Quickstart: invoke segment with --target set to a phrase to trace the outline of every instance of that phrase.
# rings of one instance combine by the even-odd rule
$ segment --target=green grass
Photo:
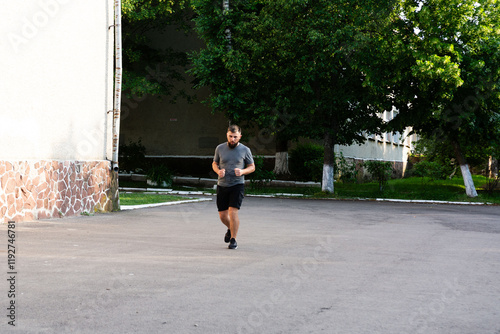
[[[150,204],[168,202],[184,200],[191,199],[186,197],[170,195],[162,194],[146,193],[142,193],[136,192],[138,193],[120,193],[120,205],[135,205]]]
[[[456,177],[450,180],[431,180],[427,178],[414,177],[402,179],[391,179],[385,187],[383,192],[379,191],[378,183],[344,183],[336,182],[334,188],[335,194],[328,194],[322,193],[319,187],[306,188],[304,187],[289,187],[283,188],[265,187],[261,189],[252,189],[249,185],[246,189],[246,194],[263,195],[270,195],[279,193],[302,194],[310,198],[334,198],[338,199],[369,198],[403,199],[408,200],[429,200],[463,202],[484,202],[500,204],[500,189],[497,188],[493,193],[489,194],[482,188],[489,181],[486,177],[475,175],[473,177],[475,186],[479,196],[475,198],[469,198],[465,193],[465,188],[462,177]],[[120,194],[120,201],[122,205],[130,205],[154,203],[186,199],[187,198],[179,196],[134,193],[130,194]],[[131,182],[125,186],[121,181],[119,186],[142,187],[146,187],[146,183]],[[214,193],[213,189],[197,189],[174,186],[173,188],[177,190],[199,190]]]
[[[285,194],[301,194],[307,196],[313,196],[321,191],[321,187],[265,187],[258,189],[252,189],[252,187],[248,185],[249,186],[245,186],[245,193],[255,195],[262,195]]]
[[[489,180],[485,177],[475,175],[473,178],[479,196],[475,198],[469,198],[465,193],[465,188],[462,177],[456,177],[450,180],[431,180],[427,178],[420,178],[416,177],[390,180],[384,188],[383,193],[379,191],[378,183],[335,183],[334,190],[334,194],[328,194],[322,193],[320,188],[266,188],[258,190],[247,189],[247,193],[252,194],[295,193],[299,193],[316,198],[335,198],[339,199],[362,198],[383,198],[390,199],[423,200],[454,201],[465,202],[486,202],[500,204],[500,189],[495,190],[493,193],[489,194],[482,188]]]
[[[168,189],[177,190],[188,191],[192,191],[215,192],[212,188],[192,187],[174,185],[170,187],[164,188],[166,187],[157,186],[151,187],[153,186],[149,185],[144,181],[135,181],[128,180],[124,181],[119,181],[119,187],[122,188],[143,188]]]

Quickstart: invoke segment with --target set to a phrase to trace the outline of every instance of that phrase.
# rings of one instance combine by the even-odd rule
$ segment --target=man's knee
[[[229,207],[228,211],[230,215],[231,214],[237,214],[239,210],[238,208],[233,207]]]

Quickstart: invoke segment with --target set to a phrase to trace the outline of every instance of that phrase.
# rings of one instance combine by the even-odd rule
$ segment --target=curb
[[[358,199],[356,200],[365,201],[369,201],[390,202],[413,203],[424,204],[437,204],[458,205],[477,205],[475,206],[481,205],[479,206],[488,205],[495,205],[494,203],[482,202],[459,202],[449,201],[427,200],[413,200],[393,199],[389,199],[378,198],[374,199]]]
[[[125,188],[119,188],[119,191],[130,192],[152,192],[169,194],[180,195],[199,195],[210,196],[215,194],[199,191],[174,191],[173,189],[157,188],[127,188],[123,187]]]
[[[210,198],[199,198],[197,199],[187,200],[177,201],[167,202],[157,203],[138,205],[121,205],[120,208],[121,211],[138,209],[155,207],[164,206],[175,205],[179,204],[192,203],[199,202],[212,201],[212,199]]]
[[[462,205],[473,205],[478,206],[495,205],[494,203],[482,202],[458,202],[450,201],[428,200],[413,200],[395,199],[373,198],[321,198],[319,199],[345,201],[365,201],[384,202],[405,203],[428,204]],[[179,195],[192,195],[215,196],[213,193],[207,193],[200,191],[175,191],[171,189],[141,188],[119,188],[120,191],[141,192],[150,192],[165,193]],[[246,194],[245,197],[274,198],[284,197],[297,198],[308,198],[307,195],[287,193],[275,193],[277,194],[265,195]],[[165,202],[173,204],[163,204],[166,205],[171,205],[176,203],[181,204],[187,201],[178,201],[176,202]],[[212,200],[210,199],[206,199],[200,198],[199,201]]]
[[[405,203],[428,204],[435,204],[458,205],[474,205],[478,206],[495,205],[494,203],[482,202],[457,202],[449,201],[427,200],[413,200],[395,199],[373,198],[316,198],[321,200],[344,201],[365,201],[384,202]],[[279,194],[267,195],[244,195],[250,197],[273,198],[282,197],[303,198],[307,198],[307,196],[299,194],[293,194],[277,193]]]
[[[217,184],[217,179],[206,178],[196,177],[187,177],[173,176],[173,183],[175,184],[192,186],[211,187]],[[322,183],[318,182],[310,182],[294,181],[276,180],[272,180],[268,182],[268,186],[281,187],[320,187]],[[119,174],[119,178],[125,180],[129,179],[135,181],[147,181],[146,175],[140,174],[127,174],[123,173]],[[249,184],[251,183],[249,179],[245,179],[245,184]]]

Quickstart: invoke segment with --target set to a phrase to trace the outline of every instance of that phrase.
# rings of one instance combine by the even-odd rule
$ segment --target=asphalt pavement
[[[4,313],[0,321],[0,333],[273,333],[377,333],[500,334],[500,206],[474,206],[355,201],[256,198],[244,199],[240,215],[241,222],[237,250],[229,250],[223,240],[226,229],[219,220],[214,201],[191,203],[60,219],[14,224],[9,237],[9,225],[0,225],[0,261],[4,277],[0,293],[0,306]]]

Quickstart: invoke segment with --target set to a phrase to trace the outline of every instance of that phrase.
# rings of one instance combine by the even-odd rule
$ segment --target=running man
[[[241,128],[237,125],[230,125],[227,132],[227,142],[221,144],[216,147],[212,168],[218,174],[217,193],[217,204],[220,220],[228,228],[223,241],[229,244],[228,249],[237,249],[237,244],[236,239],[239,227],[239,219],[238,214],[244,195],[244,176],[255,171],[255,166],[252,154],[248,147],[239,142],[241,138]]]

